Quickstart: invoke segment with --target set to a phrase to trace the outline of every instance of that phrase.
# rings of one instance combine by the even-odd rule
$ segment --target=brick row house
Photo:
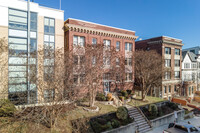
[[[155,50],[160,54],[164,61],[163,66],[161,66],[163,71],[162,82],[159,87],[154,87],[153,90],[153,95],[157,97],[160,97],[169,99],[176,95],[182,95],[181,83],[181,79],[182,69],[181,70],[182,64],[181,65],[182,55],[182,49],[183,43],[182,45],[182,40],[177,39],[169,37],[163,36],[159,37],[151,38],[146,40],[136,41],[136,50]]]
[[[116,48],[116,51],[120,54],[121,54],[127,59],[132,60],[131,57],[135,50],[135,41],[137,38],[134,31],[126,30],[112,27],[98,24],[80,20],[69,18],[69,19],[65,21],[65,51],[72,51],[74,50],[73,54],[78,61],[76,62],[80,63],[81,57],[85,56],[88,54],[85,52],[75,52],[75,50],[77,46],[78,45],[84,48],[84,46],[88,45],[103,44],[109,47],[111,46]],[[116,88],[111,88],[111,84],[113,81],[109,79],[109,75],[105,73],[102,80],[102,86],[103,87],[98,90],[99,91],[109,92]],[[134,76],[134,68],[132,64],[127,63],[126,66],[127,69],[124,71],[126,74],[126,82],[127,86],[129,84],[133,84]],[[74,73],[74,82],[77,84],[81,84],[82,79],[81,75],[78,75]],[[131,89],[133,88],[128,88]]]

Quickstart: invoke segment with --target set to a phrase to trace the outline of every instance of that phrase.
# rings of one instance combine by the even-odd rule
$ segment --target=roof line
[[[163,35],[162,37],[165,37],[174,39],[182,41],[182,40],[177,38],[166,36]]]
[[[108,27],[117,29],[122,30],[133,32],[135,32],[135,31],[124,29],[111,26],[100,24],[96,23],[83,20],[72,18],[68,18],[65,22],[70,19],[84,22],[98,25]]]

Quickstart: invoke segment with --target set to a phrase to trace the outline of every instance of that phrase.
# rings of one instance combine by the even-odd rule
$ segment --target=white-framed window
[[[126,42],[125,45],[125,51],[132,51],[133,44],[131,43]]]
[[[76,46],[83,46],[81,47],[85,46],[85,37],[81,36],[73,36],[73,45]]]
[[[165,67],[171,67],[171,59],[165,59]]]
[[[176,60],[175,58],[175,67],[180,67],[180,60]]]
[[[180,49],[175,48],[175,55],[180,55]]]
[[[116,43],[116,51],[120,51],[120,42],[118,40]]]
[[[97,38],[92,38],[92,44],[95,45],[97,44]]]
[[[111,41],[109,40],[104,40],[103,43],[104,41],[104,46],[109,49],[110,49],[111,43]]]
[[[168,88],[168,92],[171,93],[171,85],[169,85]]]
[[[184,68],[189,69],[190,67],[190,63],[184,63]]]
[[[104,65],[110,65],[110,57],[103,57],[103,61]]]
[[[166,95],[167,91],[167,86],[164,86],[164,92]]]
[[[132,81],[132,73],[126,73],[126,81]]]
[[[165,54],[171,54],[171,48],[167,47],[165,47]]]
[[[196,69],[197,68],[197,64],[196,63],[192,63],[192,67],[191,65],[192,69]]]
[[[125,65],[132,66],[132,58],[125,58]]]
[[[110,73],[104,73],[103,76],[103,80],[110,80]]]
[[[179,79],[180,77],[180,71],[175,71],[175,78]]]
[[[96,63],[96,56],[93,56],[92,59],[92,65],[95,65]]]
[[[116,66],[119,66],[120,64],[120,59],[118,58],[116,58]]]
[[[171,79],[171,72],[167,71],[166,73],[165,71],[165,79]]]

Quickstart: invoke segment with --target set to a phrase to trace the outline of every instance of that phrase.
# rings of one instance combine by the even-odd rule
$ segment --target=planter
[[[135,133],[136,129],[135,127],[135,123],[134,122],[127,125],[123,126],[122,126],[118,128],[117,128],[107,131],[101,133]]]
[[[83,109],[89,112],[98,112],[99,111],[99,107],[97,106],[93,106],[97,108],[93,110],[94,109],[88,109],[90,108],[83,107]]]

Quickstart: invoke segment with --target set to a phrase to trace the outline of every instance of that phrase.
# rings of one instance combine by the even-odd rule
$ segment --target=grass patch
[[[110,105],[105,105],[98,103],[94,104],[96,105],[100,108],[99,112],[90,112],[83,110],[83,107],[79,106],[73,110],[69,111],[68,111],[58,118],[57,123],[54,128],[48,128],[42,125],[42,124],[30,122],[31,121],[13,121],[12,118],[0,117],[0,133],[2,132],[9,133],[16,132],[25,133],[29,132],[34,133],[45,133],[49,132],[54,133],[61,133],[65,132],[70,133],[72,132],[72,126],[71,121],[84,118],[88,118],[112,112],[115,112],[117,109],[114,107]],[[85,125],[88,126],[90,125]]]
[[[134,100],[133,98],[129,104],[128,102],[128,105],[133,106],[141,106],[154,103],[158,102],[167,101],[164,99],[156,97],[146,96],[146,101],[142,101],[140,96],[137,96]]]

